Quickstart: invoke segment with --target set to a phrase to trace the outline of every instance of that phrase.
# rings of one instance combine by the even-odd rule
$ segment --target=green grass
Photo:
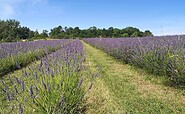
[[[85,43],[84,44],[86,48],[87,63],[92,67],[96,65],[102,68],[99,78],[94,82],[94,86],[90,93],[88,94],[87,99],[87,109],[86,113],[127,113],[125,112],[132,113],[170,113],[181,113],[185,112],[185,96],[183,96],[184,90],[180,90],[173,88],[167,87],[161,83],[163,81],[157,81],[161,79],[157,79],[147,78],[151,75],[147,73],[140,69],[138,70],[132,67],[127,64],[124,64],[103,52]]]

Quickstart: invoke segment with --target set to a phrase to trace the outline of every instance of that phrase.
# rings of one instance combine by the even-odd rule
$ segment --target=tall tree
[[[0,40],[3,41],[17,41],[21,39],[26,39],[30,38],[34,36],[33,31],[32,31],[27,27],[21,27],[20,22],[16,20],[12,19],[8,19],[10,20],[0,20]]]
[[[9,20],[3,21],[0,20],[0,27],[1,25],[0,29],[1,33],[0,34],[0,39],[6,41],[14,41],[19,34],[18,33],[19,30],[18,30],[20,26],[20,22],[16,20],[12,19],[12,21],[10,18]]]
[[[43,38],[49,37],[48,36],[48,31],[47,30],[43,30],[41,34],[39,35]]]
[[[27,39],[31,37],[31,30],[27,27],[20,27],[19,30],[19,38],[22,39]]]
[[[50,35],[53,36],[58,35],[63,31],[62,26],[57,26],[59,27],[56,27],[52,29],[51,30]]]
[[[151,32],[148,30],[147,29],[144,33],[144,36],[153,36],[152,32]]]

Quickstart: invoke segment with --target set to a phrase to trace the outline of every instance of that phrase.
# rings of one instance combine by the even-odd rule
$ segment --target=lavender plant
[[[21,67],[26,65],[31,62],[40,58],[47,54],[57,50],[62,46],[72,41],[68,40],[50,40],[48,41],[40,41],[24,42],[8,43],[4,43],[0,44],[0,76],[2,76],[7,73],[16,69],[20,69]]]
[[[103,50],[112,56],[125,62],[138,67],[142,68],[151,73],[153,73],[159,75],[164,75],[168,76],[171,81],[176,85],[184,85],[185,83],[185,55],[184,57],[185,52],[184,48],[185,42],[185,36],[167,36],[165,37],[155,37],[135,38],[116,38],[112,39],[110,38],[88,38],[82,39],[86,42],[92,45],[93,46]]]
[[[82,113],[82,100],[84,96],[86,91],[82,87],[83,80],[82,63],[85,59],[84,51],[82,43],[78,40],[76,40],[70,43],[69,43],[58,50],[40,59],[40,63],[30,66],[26,69],[23,69],[22,72],[21,77],[15,76],[10,76],[7,80],[9,81],[8,86],[3,80],[1,84],[2,90],[2,94],[1,94],[4,98],[3,102],[5,107],[1,108],[1,112],[6,113],[31,113],[36,114],[40,113],[55,114],[68,113],[66,114],[75,113]],[[91,89],[92,87],[92,82],[88,88]]]

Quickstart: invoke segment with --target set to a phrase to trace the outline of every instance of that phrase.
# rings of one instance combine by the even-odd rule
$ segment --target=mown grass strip
[[[184,96],[182,95],[183,91],[179,92],[179,90],[171,89],[173,88],[163,87],[165,86],[160,84],[156,86],[154,83],[149,80],[145,80],[148,74],[143,72],[143,70],[138,70],[126,64],[122,64],[121,62],[117,61],[112,57],[101,51],[85,43],[86,51],[87,61],[93,68],[93,64],[95,64],[102,68],[102,70],[100,74],[100,78],[94,82],[94,87],[87,97],[87,101],[88,107],[86,113],[127,113],[125,112],[132,113],[181,113],[185,112],[185,103],[183,102]],[[146,87],[155,88],[156,92],[151,89],[146,90],[142,88],[147,83]],[[171,92],[173,94],[167,94]]]

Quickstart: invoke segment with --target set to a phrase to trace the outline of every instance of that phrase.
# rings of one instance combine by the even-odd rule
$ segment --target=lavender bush
[[[85,55],[82,43],[78,40],[77,40],[63,46],[63,47],[56,51],[48,55],[43,58],[41,58],[40,63],[36,63],[26,69],[23,69],[20,77],[16,76],[8,76],[6,83],[2,79],[1,84],[2,91],[0,95],[4,98],[3,103],[3,107],[0,108],[2,113],[18,113],[20,114],[25,113],[39,114],[37,113],[50,114],[59,114],[64,113],[68,114],[73,113],[82,113],[82,100],[84,95],[86,91],[82,87],[83,77],[84,75],[82,71],[82,63],[85,59]],[[92,82],[88,88],[91,89],[92,87]]]
[[[1,76],[13,70],[18,69],[23,66],[24,66],[29,63],[40,58],[45,55],[54,51],[55,51],[64,45],[72,41],[68,40],[50,40],[48,41],[40,41],[24,42],[8,43],[4,43],[0,44],[0,76]]]
[[[185,83],[185,55],[184,57],[185,52],[184,48],[185,44],[185,36],[167,36],[165,37],[155,37],[135,38],[113,38],[115,39],[109,38],[88,38],[82,39],[86,42],[92,45],[93,46],[103,50],[112,56],[125,62],[130,64],[144,69],[151,73],[153,73],[159,75],[165,75],[169,77],[169,79],[177,85],[184,85]]]

